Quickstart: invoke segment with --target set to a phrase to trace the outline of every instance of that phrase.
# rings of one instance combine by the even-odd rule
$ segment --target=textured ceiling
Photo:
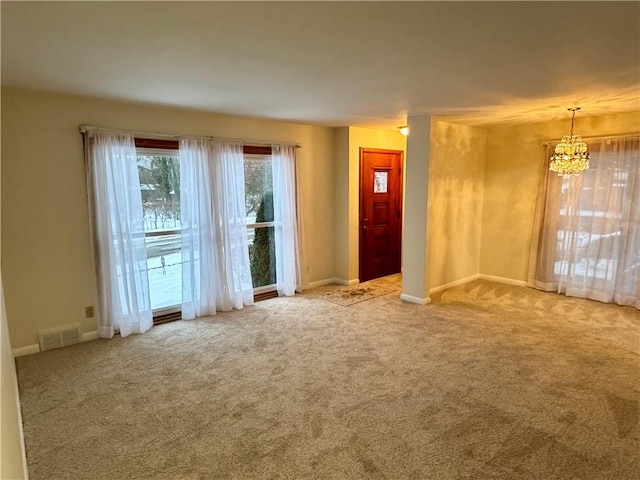
[[[5,2],[1,2],[2,84],[16,86],[332,126],[353,125],[392,128],[405,123],[407,115],[458,115],[458,121],[473,124],[540,121],[567,117],[566,107],[579,104],[584,116],[640,109],[640,2]]]

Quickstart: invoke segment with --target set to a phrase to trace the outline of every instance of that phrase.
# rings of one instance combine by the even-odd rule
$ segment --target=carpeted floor
[[[591,479],[632,480],[640,478],[640,313],[636,310],[477,280],[437,295],[431,305],[421,306],[400,301],[396,292],[346,307],[325,301],[317,296],[335,287],[326,287],[294,297],[268,300],[246,309],[199,320],[161,325],[142,335],[96,341],[17,359],[30,479],[434,479]]]

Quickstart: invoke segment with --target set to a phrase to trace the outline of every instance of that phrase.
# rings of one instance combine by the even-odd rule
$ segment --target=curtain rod
[[[611,135],[586,136],[581,136],[583,140],[598,140],[615,139],[627,137],[640,137],[640,133],[636,132],[632,132],[628,133],[619,134]],[[549,145],[553,143],[559,143],[562,139],[556,139],[552,140],[545,140],[540,143],[544,146]]]
[[[215,140],[230,141],[237,141],[244,144],[257,146],[262,145],[291,145],[301,149],[302,144],[295,142],[284,142],[257,140],[252,140],[239,138],[206,136],[194,136],[186,135],[166,134],[150,132],[106,128],[88,125],[82,125],[79,127],[82,134],[91,131],[122,132],[127,132],[131,134],[135,137],[139,137],[159,139],[168,139],[179,140],[183,138]]]

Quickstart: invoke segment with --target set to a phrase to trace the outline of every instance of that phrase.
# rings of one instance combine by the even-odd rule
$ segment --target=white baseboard
[[[456,286],[464,284],[482,277],[478,274],[475,274],[468,277],[451,282],[431,289],[429,290],[430,295]]]
[[[89,331],[91,332],[86,332],[82,334],[83,343],[84,342],[94,340],[99,338],[98,336],[98,332],[96,331]]]
[[[405,301],[416,304],[422,305],[426,305],[430,303],[431,303],[431,301],[430,297],[424,298],[412,296],[404,293],[401,293],[400,298]]]
[[[306,286],[305,286],[304,290],[332,284],[337,283],[337,280],[334,278],[327,278],[327,279],[311,282]]]
[[[28,355],[40,352],[40,344],[34,344],[12,349],[12,353],[14,358],[16,357]],[[82,335],[82,341],[84,342],[94,340],[99,338],[97,331],[92,331],[88,332],[84,332]]]
[[[335,284],[347,286],[351,286],[359,284],[359,279],[348,280],[334,277],[335,278],[330,278],[322,280],[311,282],[305,287],[305,291],[307,289],[333,284]]]
[[[17,349],[12,349],[12,353],[15,359],[15,357],[16,357],[28,355],[41,352],[40,351],[40,345],[38,344],[31,344],[33,345],[28,345],[23,347],[15,348]]]
[[[510,278],[495,276],[483,274],[479,274],[478,278],[491,281],[512,285],[519,286],[527,286],[527,282],[525,281],[512,279]]]

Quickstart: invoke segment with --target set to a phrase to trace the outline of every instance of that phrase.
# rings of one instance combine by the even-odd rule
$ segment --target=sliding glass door
[[[244,161],[246,217],[248,232],[250,265],[254,292],[258,294],[275,290],[276,278],[275,248],[273,202],[273,164],[271,155],[244,154]]]
[[[155,316],[179,310],[182,300],[182,278],[180,204],[180,173],[178,152],[169,150],[156,151],[138,148],[138,169],[142,195],[145,235],[149,276],[151,306]]]
[[[151,306],[155,317],[180,311],[182,300],[182,276],[180,198],[180,163],[178,150],[138,148],[138,169],[141,187],[150,289]],[[258,154],[245,153],[244,158],[246,218],[248,232],[250,264],[254,291],[257,295],[275,291],[276,275],[273,200],[273,163],[270,153]]]

